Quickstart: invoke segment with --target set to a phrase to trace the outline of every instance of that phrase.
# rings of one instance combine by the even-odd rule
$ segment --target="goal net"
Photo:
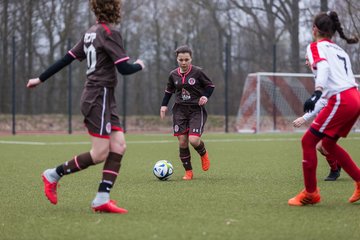
[[[303,131],[309,127],[311,120],[299,128],[292,127],[292,121],[304,114],[303,109],[303,104],[314,91],[314,81],[313,74],[293,73],[274,73],[260,72],[250,74],[247,76],[235,124],[236,130],[240,133],[280,132],[288,132]],[[360,121],[358,121],[354,127],[354,131],[360,131]],[[357,82],[360,83],[360,75],[356,75]]]

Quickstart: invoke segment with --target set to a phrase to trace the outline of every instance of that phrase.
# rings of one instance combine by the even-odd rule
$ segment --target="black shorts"
[[[191,135],[200,136],[202,135],[207,118],[207,112],[203,106],[195,105],[189,105],[175,104],[172,110],[173,114],[173,126],[174,136],[182,135],[186,134]]]
[[[89,134],[96,137],[105,138],[109,138],[112,131],[124,131],[121,127],[116,107],[116,103],[114,93],[114,88],[98,87],[88,87],[83,90],[81,101],[81,110],[84,117],[84,123],[88,130]]]

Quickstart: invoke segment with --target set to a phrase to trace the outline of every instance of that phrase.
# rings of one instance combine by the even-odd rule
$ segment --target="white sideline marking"
[[[22,141],[12,141],[0,140],[0,144],[17,145],[81,145],[90,144],[90,142],[40,142]]]
[[[299,138],[270,138],[248,139],[244,138],[236,139],[206,139],[203,141],[208,142],[215,142],[213,143],[222,142],[266,142],[275,141],[279,142],[288,141],[301,141],[301,137],[297,137]],[[89,145],[92,143],[88,142],[42,142],[20,141],[12,141],[0,140],[0,144],[15,145],[38,145],[42,146],[49,145],[49,146],[54,145]],[[139,140],[141,141],[126,141],[128,145],[129,144],[158,144],[175,143],[178,141],[176,140],[155,140],[145,141]],[[348,140],[360,140],[360,137],[348,137],[350,138],[345,138]]]

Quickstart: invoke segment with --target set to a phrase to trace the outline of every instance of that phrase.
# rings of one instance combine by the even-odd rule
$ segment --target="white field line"
[[[272,142],[297,141],[301,141],[301,137],[296,137],[298,138],[264,138],[252,139],[248,138],[230,139],[206,139],[203,141],[208,142],[218,143],[223,142],[230,142],[228,143],[235,142]],[[42,146],[49,145],[47,146],[56,145],[89,145],[92,143],[88,142],[43,142],[21,141],[14,141],[0,140],[0,144],[5,145],[38,145]],[[126,141],[128,145],[129,144],[160,144],[175,143],[178,141],[176,140],[154,140],[144,141],[141,140],[137,141]],[[360,137],[348,137],[350,138],[345,138],[348,140],[360,140]]]

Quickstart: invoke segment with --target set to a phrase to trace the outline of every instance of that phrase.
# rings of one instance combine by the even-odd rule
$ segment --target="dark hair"
[[[113,23],[116,24],[120,23],[121,17],[120,11],[121,9],[121,0],[90,0],[90,6],[96,17],[99,22]]]
[[[180,53],[189,53],[192,58],[192,52],[191,48],[186,45],[185,45],[178,47],[175,51],[177,57]]]
[[[332,38],[336,31],[338,32],[340,37],[345,40],[348,44],[352,44],[360,42],[359,41],[358,37],[349,38],[345,36],[345,35],[337,14],[335,11],[328,11],[327,13],[325,12],[320,13],[314,17],[314,26],[318,29],[321,36],[325,37]]]

